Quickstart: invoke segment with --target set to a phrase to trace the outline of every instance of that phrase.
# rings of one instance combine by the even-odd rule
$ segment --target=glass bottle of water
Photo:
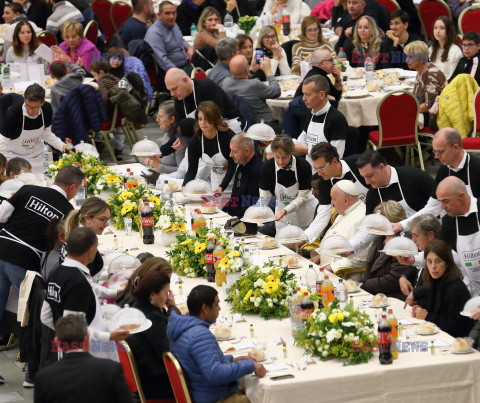
[[[224,27],[227,28],[232,28],[234,24],[233,18],[231,14],[227,13],[224,18]]]
[[[51,148],[48,144],[44,144],[43,153],[44,172],[47,172],[49,168],[53,161],[53,153]]]
[[[316,288],[317,274],[311,263],[306,273],[306,285],[310,292],[315,292]]]
[[[346,287],[344,283],[343,284],[343,279],[339,279],[339,282],[335,290],[335,298],[338,300],[340,304],[346,304],[348,300],[348,292]]]
[[[168,180],[164,180],[164,183],[161,189],[161,197],[162,199],[171,210],[173,210],[173,192],[171,188],[168,183]]]

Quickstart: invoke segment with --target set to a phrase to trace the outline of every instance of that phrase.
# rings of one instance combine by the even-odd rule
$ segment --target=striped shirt
[[[67,21],[72,21],[76,20],[82,22],[84,18],[81,12],[71,3],[67,1],[61,1],[53,5],[53,11],[47,21],[46,29],[56,34],[59,32],[61,24]]]
[[[305,58],[316,50],[324,49],[329,50],[332,54],[332,56],[336,55],[336,54],[331,45],[327,43],[321,44],[317,41],[313,42],[307,40],[296,43],[293,47],[292,50],[292,73],[300,75],[300,62],[304,60]]]

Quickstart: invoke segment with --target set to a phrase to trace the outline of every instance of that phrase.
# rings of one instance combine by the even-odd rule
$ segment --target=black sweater
[[[429,289],[427,285],[423,281],[423,271],[422,272],[419,277],[418,276],[418,267],[412,267],[406,271],[405,276],[410,282],[414,286],[413,293],[413,297],[417,304],[423,308],[427,310],[427,306],[429,297]],[[426,268],[425,268],[422,270],[427,270]],[[417,276],[418,280],[417,282]]]
[[[303,96],[303,81],[308,78],[315,75],[320,75],[326,78],[328,82],[330,87],[329,91],[329,95],[333,96],[337,102],[336,102],[334,106],[337,106],[342,94],[341,90],[336,89],[327,74],[324,70],[316,66],[314,66],[305,76],[302,82],[297,89],[295,93],[294,98],[299,96]]]
[[[275,162],[273,158],[264,163],[261,172],[259,184],[260,189],[268,191],[273,195],[275,194],[275,188],[276,184],[275,179]],[[291,157],[296,159],[296,165],[297,177],[299,185],[299,190],[307,190],[311,188],[311,181],[312,173],[310,164],[305,159],[294,156]],[[296,183],[294,171],[290,170],[280,169],[277,174],[277,182],[285,187],[290,187]]]
[[[215,138],[209,139],[203,136],[204,153],[211,157],[218,153],[220,151],[224,157],[224,158],[228,160],[228,167],[224,178],[220,186],[224,190],[227,188],[231,181],[235,172],[236,164],[230,156],[230,140],[236,134],[232,131],[228,130],[225,132],[219,132]],[[196,136],[195,136],[190,139],[188,149],[188,169],[184,179],[183,186],[195,178],[198,170],[198,163],[202,156],[202,139]],[[218,149],[217,138],[220,146],[220,150]]]
[[[434,323],[442,330],[454,337],[467,337],[475,321],[460,314],[465,304],[471,296],[466,286],[460,277],[452,282],[448,283],[443,282],[442,279],[434,280],[430,288],[430,293],[427,310],[428,312],[426,320]]]
[[[450,83],[457,75],[462,74],[470,74],[472,70],[473,64],[473,60],[476,59],[479,64],[480,62],[479,52],[475,57],[474,57],[470,59],[466,57],[462,57],[459,61],[456,68],[452,74],[449,79]],[[480,85],[480,66],[478,66],[474,77],[478,84]]]

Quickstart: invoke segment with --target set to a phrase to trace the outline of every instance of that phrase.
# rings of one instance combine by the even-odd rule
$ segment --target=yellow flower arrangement
[[[344,314],[341,312],[337,313],[332,313],[332,314],[328,316],[328,320],[332,323],[334,323],[338,321],[343,321],[344,319]]]
[[[266,281],[269,282],[273,282],[275,279],[276,278],[272,275],[268,275],[270,276],[267,276]]]
[[[184,241],[179,244],[183,246],[188,244],[192,242],[192,238],[189,238]]]
[[[234,250],[233,255],[234,258],[239,257],[241,256],[240,252],[236,251],[235,252]]]
[[[186,227],[184,222],[183,221],[178,223],[177,222],[177,226],[176,229],[181,232],[185,232],[186,231]]]
[[[122,216],[126,216],[125,215],[133,210],[133,205],[130,203],[126,203],[122,208],[121,212]]]
[[[151,202],[155,205],[160,205],[160,201],[161,202],[159,198],[155,196],[151,196],[150,198],[150,202]]]
[[[121,181],[120,177],[114,174],[108,174],[105,178],[106,183],[109,184],[116,184],[121,182]]]
[[[269,281],[265,283],[263,287],[265,291],[267,294],[271,294],[276,291],[278,290],[278,283],[273,281]]]
[[[250,299],[250,298],[252,295],[253,291],[251,288],[247,293],[243,299],[245,303],[246,302]]]
[[[133,195],[133,193],[128,191],[123,191],[118,198],[119,200],[119,201],[123,202],[132,197]]]
[[[195,254],[196,254],[200,253],[204,251],[207,245],[206,243],[202,243],[196,246],[195,247]]]

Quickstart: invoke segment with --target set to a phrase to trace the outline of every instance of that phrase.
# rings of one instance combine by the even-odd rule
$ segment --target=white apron
[[[397,201],[404,209],[406,213],[406,216],[409,217],[417,212],[411,208],[407,203],[404,197],[403,191],[399,181],[398,180],[398,185],[401,195],[401,200]],[[383,200],[381,194],[380,189],[377,189],[381,203],[383,203]]]
[[[218,188],[223,180],[226,174],[228,167],[228,161],[221,152],[217,133],[216,140],[217,138],[218,152],[211,157],[204,153],[204,139],[203,134],[201,143],[202,145],[202,154],[201,159],[205,164],[211,171],[210,177],[212,189],[214,190]],[[230,197],[233,187],[233,177],[227,188],[223,190],[222,194],[222,198]]]
[[[185,100],[183,100],[183,104],[186,117],[187,118],[194,118],[195,120],[195,114],[197,106],[196,100],[195,89],[195,85],[193,84],[192,83],[193,87],[193,95],[194,103],[195,107],[193,111],[189,113],[187,113],[185,104]]]
[[[290,212],[279,220],[275,222],[277,231],[290,223],[291,225],[298,226],[304,230],[308,227],[313,220],[318,201],[317,200],[310,191],[309,196],[304,204],[299,207],[296,212]],[[275,171],[275,195],[277,199],[277,204],[275,210],[276,213],[284,208],[294,200],[297,198],[299,190],[298,177],[296,169],[296,159],[292,156],[292,165],[291,169],[295,174],[296,181],[294,185],[286,187],[278,183],[277,173],[280,168],[277,168],[277,164],[275,163],[276,168]]]
[[[480,220],[479,222],[478,212],[475,212],[476,219],[479,230],[473,234],[465,236],[461,236],[459,233],[458,224],[458,217],[455,218],[456,226],[457,240],[456,244],[457,248],[457,253],[468,276],[470,281],[470,289],[472,296],[476,296],[480,294]]]
[[[330,107],[326,113],[325,118],[323,123],[313,122],[312,124],[313,117],[316,115],[312,115],[310,122],[307,128],[306,137],[307,146],[308,150],[306,159],[310,164],[313,168],[313,162],[309,154],[308,154],[313,146],[321,142],[328,142],[324,134],[324,128],[325,124],[324,124],[328,114]],[[312,171],[316,172],[315,170]]]
[[[467,191],[467,192],[470,196],[474,197],[471,187],[470,172],[469,165],[470,155],[467,153],[465,164],[464,166],[466,167],[467,171],[467,181],[465,184]],[[452,171],[451,171],[449,167],[449,176],[450,176]]]
[[[26,117],[23,113],[22,128],[20,136],[14,140],[10,140],[5,153],[5,157],[9,160],[16,157],[20,157],[28,160],[32,167],[32,172],[36,174],[43,174],[44,170],[43,159],[43,148],[44,144],[43,139],[43,133],[45,128],[45,124],[42,109],[40,109],[39,113],[42,117],[42,125],[40,128],[33,130],[24,130],[24,125]],[[23,105],[22,109],[26,114],[25,106]]]

